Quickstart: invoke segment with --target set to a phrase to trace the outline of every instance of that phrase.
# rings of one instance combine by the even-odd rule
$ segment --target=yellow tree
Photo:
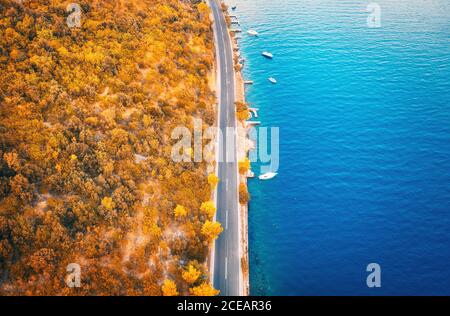
[[[201,274],[201,271],[197,270],[191,263],[185,271],[183,271],[182,276],[182,277],[187,283],[192,284],[197,281]]]
[[[220,291],[215,289],[208,283],[205,282],[200,285],[196,287],[191,288],[190,290],[190,294],[194,296],[214,296],[219,294],[221,292]]]
[[[200,209],[202,213],[206,215],[211,219],[213,218],[216,211],[216,207],[215,207],[213,202],[212,201],[202,202]]]
[[[212,222],[208,220],[203,224],[201,231],[201,233],[209,240],[207,241],[212,241],[218,238],[218,237],[223,230],[222,225],[218,222]]]
[[[213,173],[212,173],[208,175],[208,182],[211,186],[212,190],[213,188],[214,190],[219,182],[219,178]]]
[[[235,102],[237,115],[238,120],[243,121],[248,119],[250,115],[247,104],[242,102]]]
[[[246,157],[245,160],[241,161],[238,162],[239,172],[242,174],[246,174],[251,168],[251,164],[249,158]]]
[[[246,185],[243,183],[242,182],[239,186],[239,200],[241,204],[246,204],[250,200],[250,196]]]
[[[208,5],[202,2],[198,4],[198,10],[203,17],[207,17],[210,13]]]
[[[186,208],[180,205],[177,205],[175,209],[174,210],[175,217],[179,218],[181,217],[185,217],[187,215],[187,211]]]
[[[17,153],[11,152],[13,153],[5,153],[4,155],[4,159],[9,167],[17,171],[19,169],[20,165],[19,157],[18,157]],[[208,180],[209,182],[209,177]]]
[[[177,296],[179,295],[175,282],[174,282],[171,280],[166,280],[163,282],[162,289],[163,296]]]
[[[162,229],[155,223],[151,226],[150,231],[150,232],[154,237],[159,238],[162,234]]]
[[[111,197],[107,197],[103,198],[101,202],[102,206],[106,208],[108,210],[112,210],[114,207],[114,203]]]
[[[244,110],[237,111],[237,114],[236,115],[239,121],[244,121],[248,119],[249,119],[250,115],[250,112],[248,110],[244,109]]]

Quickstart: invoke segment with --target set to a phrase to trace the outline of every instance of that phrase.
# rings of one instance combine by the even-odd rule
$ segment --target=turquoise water
[[[251,199],[249,219],[251,295],[413,295],[450,294],[450,2],[446,0],[376,1],[381,7],[381,28],[368,28],[366,7],[369,1],[238,0],[236,12],[243,30],[256,29],[261,35],[256,39],[242,33],[241,54],[246,58],[245,77],[256,82],[247,91],[247,99],[258,111],[263,125],[280,127],[280,167],[278,177],[270,181],[250,180]],[[366,286],[366,266],[372,262],[381,264],[382,288],[370,289]],[[264,59],[260,54],[266,49],[276,55],[273,60]],[[275,86],[266,80],[271,76],[279,80]]]

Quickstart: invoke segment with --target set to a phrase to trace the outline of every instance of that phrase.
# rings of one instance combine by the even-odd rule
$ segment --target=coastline
[[[249,270],[248,224],[248,216],[249,202],[243,204],[239,203],[240,228],[241,264],[241,270],[242,292],[244,296],[250,295]],[[238,161],[242,161],[248,157],[248,153],[250,149],[249,142],[250,141],[247,137],[245,123],[238,120],[237,137],[237,157]],[[236,80],[236,86],[240,86],[242,89],[242,94],[237,93],[236,101],[245,103],[245,91],[242,73],[238,71],[235,76]],[[239,174],[240,183],[243,183],[248,189],[247,176]]]
[[[239,216],[240,254],[241,266],[240,273],[241,295],[246,296],[250,296],[249,269],[248,234],[248,214],[249,204],[248,202],[244,204],[239,203]],[[239,102],[246,103],[245,89],[245,85],[241,68],[236,70],[239,48],[234,32],[230,32],[230,28],[228,26],[235,63],[234,75],[235,79],[235,102]],[[243,161],[248,157],[248,153],[251,148],[251,140],[247,138],[247,130],[245,122],[241,121],[236,117],[237,126],[236,145],[236,157],[238,162]],[[239,184],[243,184],[248,188],[247,180],[247,176],[240,174],[238,169],[238,174]],[[237,193],[239,201],[239,190]],[[229,12],[226,13],[229,17]]]

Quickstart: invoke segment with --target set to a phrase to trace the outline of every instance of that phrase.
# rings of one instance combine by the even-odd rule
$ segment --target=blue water
[[[251,295],[421,295],[450,294],[450,1],[444,0],[380,0],[382,28],[368,28],[366,6],[370,1],[332,0],[303,1],[299,0],[233,0],[243,30],[255,29],[261,34],[257,39],[244,34],[240,45],[247,62],[244,72],[246,78],[256,81],[247,91],[247,99],[258,111],[264,126],[280,127],[280,167],[278,177],[270,181],[250,180],[251,201],[249,219]],[[366,266],[372,262],[380,264],[382,288],[369,289],[366,285]],[[276,55],[273,60],[264,59],[260,54],[266,49]],[[277,78],[279,84],[273,85],[266,80],[270,76]]]

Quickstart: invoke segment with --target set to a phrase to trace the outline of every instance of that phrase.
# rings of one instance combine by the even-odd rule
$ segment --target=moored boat
[[[272,179],[277,176],[277,173],[270,172],[259,176],[259,179],[262,180],[268,180]]]
[[[266,52],[266,51],[262,53],[262,56],[267,57],[265,58],[272,59],[273,58],[273,54],[269,53],[271,52]]]

